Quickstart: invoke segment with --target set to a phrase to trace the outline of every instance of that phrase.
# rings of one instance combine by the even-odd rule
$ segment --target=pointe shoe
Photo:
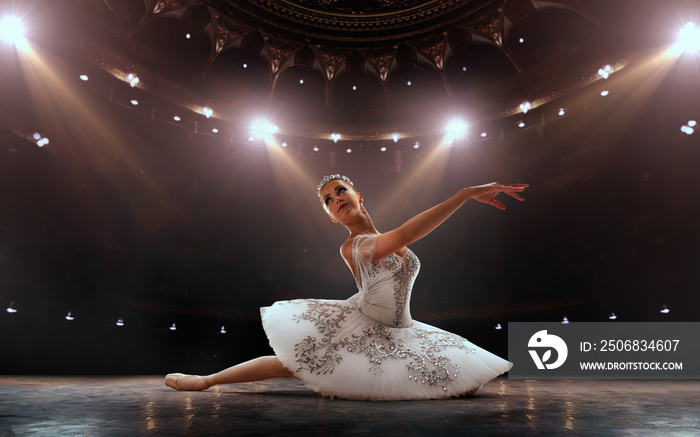
[[[165,385],[176,390],[195,391],[200,391],[208,389],[211,385],[208,382],[207,378],[195,375],[187,375],[180,373],[175,373],[171,374],[168,374],[165,379]]]

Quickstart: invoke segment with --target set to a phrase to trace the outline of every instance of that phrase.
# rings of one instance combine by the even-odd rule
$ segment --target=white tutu
[[[411,319],[408,307],[411,289],[420,265],[416,256],[410,251],[402,258],[394,254],[375,263],[371,263],[375,235],[356,236],[353,245],[353,256],[359,289],[357,294],[346,300],[301,299],[277,302],[270,307],[261,308],[262,322],[270,343],[280,361],[309,387],[325,396],[361,400],[388,400],[433,399],[456,397],[472,392],[486,382],[510,369],[512,364],[457,335]]]

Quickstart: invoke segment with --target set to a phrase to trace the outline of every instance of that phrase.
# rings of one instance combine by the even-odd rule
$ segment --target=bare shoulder
[[[350,263],[351,260],[352,262],[352,248],[354,237],[349,237],[341,246],[340,251],[342,256],[345,260],[346,262]]]
[[[352,251],[353,237],[349,238],[341,245],[340,250],[341,255],[344,260],[346,264],[350,269],[354,277],[355,274],[355,270],[352,255]]]

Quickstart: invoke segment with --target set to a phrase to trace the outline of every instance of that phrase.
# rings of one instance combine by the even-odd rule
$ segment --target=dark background
[[[423,264],[413,292],[412,317],[454,332],[495,353],[506,355],[508,321],[607,321],[613,311],[623,321],[698,321],[700,241],[700,136],[681,133],[680,126],[700,117],[699,60],[688,53],[674,62],[648,61],[664,67],[634,66],[526,114],[527,128],[513,127],[517,119],[507,118],[474,128],[469,137],[440,152],[437,137],[424,139],[420,150],[404,144],[400,172],[396,165],[396,150],[381,152],[382,141],[352,143],[353,153],[345,153],[345,145],[328,143],[319,153],[300,143],[284,149],[237,137],[228,141],[148,117],[150,112],[109,99],[110,90],[120,90],[116,79],[94,71],[90,82],[82,83],[76,75],[90,67],[66,61],[70,56],[43,52],[54,78],[43,85],[58,96],[72,96],[75,100],[40,97],[17,50],[3,46],[1,115],[23,120],[25,132],[0,125],[0,368],[3,374],[112,374],[184,372],[207,373],[271,351],[260,325],[259,307],[295,297],[346,298],[357,291],[353,279],[337,251],[348,233],[325,217],[316,196],[316,182],[325,173],[342,173],[352,178],[379,230],[384,232],[455,193],[459,188],[492,181],[530,183],[523,203],[504,198],[505,212],[471,201],[431,235],[411,246]],[[92,161],[83,152],[94,147],[114,152],[112,160]],[[39,148],[30,137],[35,129],[51,137],[50,146]],[[663,51],[662,42],[644,46],[647,61]],[[497,134],[480,139],[481,127]],[[335,165],[329,164],[330,151],[338,153]],[[568,108],[565,118],[555,115],[560,107]],[[610,97],[599,97],[602,88],[611,89]],[[653,40],[647,30],[638,42]],[[17,313],[5,312],[11,301]]]

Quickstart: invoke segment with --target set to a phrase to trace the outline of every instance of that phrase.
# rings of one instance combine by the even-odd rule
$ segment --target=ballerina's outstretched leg
[[[177,390],[196,391],[206,390],[209,387],[220,384],[227,384],[257,381],[274,378],[292,378],[296,376],[285,367],[282,364],[276,356],[263,356],[251,360],[228,368],[217,373],[206,376],[188,375],[177,373],[168,374],[165,379],[165,384],[170,387]]]

